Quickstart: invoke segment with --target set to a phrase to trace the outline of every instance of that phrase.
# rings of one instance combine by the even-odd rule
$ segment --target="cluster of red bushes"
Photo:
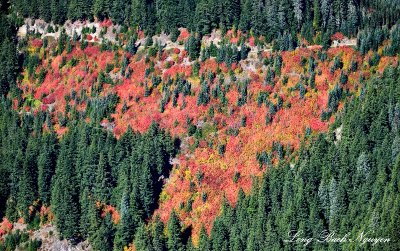
[[[44,59],[41,65],[48,71],[42,84],[36,85],[34,81],[23,81],[20,85],[26,87],[24,95],[31,95],[42,102],[42,109],[47,109],[49,104],[54,104],[54,122],[58,133],[63,134],[67,129],[57,125],[57,114],[64,113],[66,105],[77,106],[77,110],[84,110],[93,90],[98,84],[100,72],[113,77],[113,83],[103,83],[100,96],[115,92],[120,100],[112,117],[115,126],[114,133],[118,138],[129,126],[142,133],[147,130],[153,120],[187,143],[178,158],[180,167],[173,170],[161,196],[161,203],[157,212],[166,222],[173,207],[177,210],[185,224],[192,226],[196,234],[203,223],[209,231],[224,197],[232,204],[236,202],[239,189],[249,192],[252,184],[252,177],[261,175],[263,171],[256,158],[257,153],[264,151],[271,151],[274,142],[278,142],[294,151],[298,149],[305,132],[309,128],[314,133],[326,131],[331,121],[321,121],[321,113],[326,108],[329,92],[338,82],[342,71],[348,73],[348,82],[342,86],[354,94],[357,90],[357,81],[360,75],[368,76],[368,66],[351,73],[350,66],[352,59],[362,66],[362,57],[354,49],[347,47],[328,49],[326,61],[320,61],[318,54],[320,47],[304,48],[289,52],[281,52],[282,62],[281,74],[275,76],[274,85],[268,85],[264,83],[268,67],[262,67],[262,62],[253,71],[241,71],[244,66],[241,62],[228,68],[225,63],[220,64],[213,58],[200,62],[199,73],[207,76],[210,71],[218,76],[213,83],[209,83],[210,92],[217,86],[219,75],[223,75],[231,87],[225,94],[228,104],[223,104],[220,99],[212,97],[207,105],[197,105],[197,98],[202,89],[199,76],[193,76],[193,64],[184,63],[187,53],[176,47],[159,55],[146,58],[145,52],[139,52],[135,55],[128,54],[121,49],[117,51],[101,51],[98,45],[92,44],[82,51],[78,46],[73,48],[72,52]],[[184,97],[180,92],[174,106],[172,95],[161,112],[160,105],[168,89],[172,94],[176,85],[166,86],[168,79],[175,81],[177,75],[191,83],[191,94]],[[271,111],[267,105],[258,103],[257,98],[262,93],[267,93],[268,100],[273,104],[283,103],[267,124],[266,117]],[[314,58],[316,63],[315,87],[311,88],[308,83],[301,83],[302,79],[309,79],[308,62],[309,58]],[[243,105],[237,104],[241,96],[238,86],[248,79],[249,83],[247,87],[247,102]],[[186,124],[188,120],[202,130],[201,137],[187,136],[190,125]],[[112,214],[114,222],[118,222],[118,213],[112,205],[106,205],[103,210]],[[331,71],[334,57],[340,57],[344,68]],[[130,60],[125,71],[131,71],[130,76],[121,72],[121,62],[124,56]],[[241,32],[228,31],[227,35],[233,43],[241,36]],[[72,92],[79,97],[83,92],[87,96],[79,104],[70,97]],[[182,28],[178,41],[186,40],[190,34]],[[189,200],[192,204],[192,210],[179,210],[181,203],[187,204]],[[395,61],[387,57],[379,66],[378,70]],[[273,52],[263,52],[260,60],[276,56]],[[304,97],[300,97],[299,83],[304,84],[306,91]],[[153,81],[155,76],[162,77],[161,83],[153,87]],[[230,70],[236,72],[236,80],[231,82]],[[253,47],[255,42],[254,37],[250,37],[248,43]],[[32,46],[39,47],[39,41],[32,41]],[[76,59],[76,64],[68,63]],[[341,39],[338,33],[334,37]],[[221,145],[225,149],[221,153]]]

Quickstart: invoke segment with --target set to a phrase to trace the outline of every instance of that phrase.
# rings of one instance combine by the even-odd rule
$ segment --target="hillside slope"
[[[34,1],[28,6],[26,1],[14,0],[6,10],[1,6],[0,19],[0,216],[4,217],[0,227],[0,250],[51,248],[87,248],[95,250],[318,250],[397,249],[398,184],[399,106],[397,82],[399,77],[400,25],[397,21],[400,11],[394,1],[350,1],[335,0],[257,1],[156,1],[61,0]],[[390,238],[385,243],[315,242],[306,244],[284,240],[290,230],[296,229],[306,236],[315,238],[322,231],[357,236],[370,228],[377,229],[376,237]],[[48,232],[54,225],[58,233]],[[48,237],[37,237],[41,232]]]

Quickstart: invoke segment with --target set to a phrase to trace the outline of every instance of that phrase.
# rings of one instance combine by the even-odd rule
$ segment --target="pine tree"
[[[240,16],[239,29],[242,30],[249,30],[250,26],[251,18],[251,0],[243,0],[245,1],[241,1],[241,11]]]
[[[56,170],[53,184],[51,203],[53,211],[55,215],[55,221],[62,237],[69,239],[74,243],[78,242],[80,235],[78,225],[79,227],[79,217],[80,213],[79,204],[78,184],[76,178],[73,162],[73,154],[71,149],[72,145],[68,138],[61,143],[60,154],[57,160]],[[66,136],[71,138],[71,135]]]
[[[129,200],[128,191],[126,190],[123,194],[121,200],[121,202],[119,210],[121,219],[117,227],[117,229],[114,241],[114,249],[119,250],[121,250],[131,242],[133,238],[134,228],[133,218],[129,209]]]
[[[252,8],[251,23],[251,27],[253,31],[256,35],[260,35],[265,33],[267,27],[266,25],[264,12],[265,8],[264,4],[262,0],[254,0],[256,1],[252,1]]]
[[[23,157],[23,153],[21,149],[18,149],[15,158],[14,162],[12,165],[10,172],[9,195],[7,200],[7,204],[6,215],[10,220],[15,221],[21,216],[18,213],[17,205],[19,194],[19,190],[20,186],[19,186],[22,175]]]
[[[196,8],[194,21],[193,21],[196,26],[197,33],[198,31],[200,35],[207,34],[211,32],[213,26],[210,11],[210,7],[211,7],[208,3],[210,2],[207,0],[202,0],[197,4]]]
[[[106,251],[114,249],[113,248],[113,242],[115,233],[112,218],[110,213],[108,211],[105,216],[104,218],[100,218],[102,216],[98,215],[100,222],[100,223],[99,227],[95,230],[95,233],[93,238],[91,242],[92,243],[95,250],[102,250]]]
[[[161,221],[159,215],[156,215],[153,225],[152,240],[152,245],[154,250],[164,251],[166,248],[164,232],[164,225]]]
[[[131,14],[132,20],[131,20],[133,25],[136,27],[137,26],[142,29],[147,26],[147,21],[146,17],[147,15],[147,11],[146,0],[132,0],[131,7],[132,12]]]
[[[200,54],[200,42],[198,38],[193,35],[195,34],[191,34],[186,45],[186,48],[188,52],[190,59],[190,60],[194,60],[198,59],[198,58]]]
[[[318,0],[314,0],[313,5],[313,26],[314,30],[318,31],[320,28],[321,18],[320,5],[320,1]]]
[[[167,242],[167,246],[168,250],[175,251],[179,251],[183,250],[183,244],[181,234],[181,228],[179,220],[174,210],[171,213],[170,218],[168,222],[167,231],[168,232],[167,237],[168,237]]]
[[[51,0],[42,0],[44,1],[40,1],[39,10],[39,14],[42,19],[46,22],[50,22],[51,20],[51,11],[49,7],[51,4]]]
[[[184,1],[172,0],[156,0],[156,12],[159,24],[161,31],[165,31],[168,34],[174,29],[178,28],[180,23],[180,19],[178,15],[182,12],[182,8],[181,3]]]
[[[70,1],[69,1],[67,17],[71,20],[73,21],[83,19],[85,16],[84,10],[83,6],[84,4],[82,0],[72,0]]]
[[[220,218],[217,218],[214,223],[211,233],[212,246],[213,250],[229,251],[229,234],[227,228]],[[251,249],[254,250],[256,249]]]
[[[51,0],[51,7],[50,5],[52,16],[52,20],[57,24],[63,24],[67,18],[67,10],[68,4],[67,0]]]
[[[51,196],[51,181],[55,171],[57,152],[56,154],[57,148],[56,150],[57,142],[56,135],[52,132],[48,134],[45,134],[42,143],[42,148],[38,157],[38,190],[39,196],[41,200],[44,205],[49,205]]]
[[[203,225],[200,231],[199,239],[199,243],[198,246],[200,250],[208,251],[211,250],[209,243],[209,241],[207,233],[205,228],[204,225]]]
[[[101,20],[110,16],[111,4],[108,0],[93,0],[93,2],[92,11],[93,15]]]
[[[106,160],[104,153],[100,153],[99,162],[97,167],[95,184],[94,185],[94,195],[97,201],[104,203],[108,203],[110,199],[111,193],[109,169]]]
[[[110,15],[112,19],[112,20],[119,24],[122,24],[125,20],[126,19],[125,14],[125,4],[126,4],[124,0],[113,0],[112,3]]]
[[[29,206],[32,205],[37,195],[36,193],[37,189],[37,162],[36,158],[37,154],[37,139],[33,137],[29,137],[28,143],[25,154],[25,158],[23,163],[22,168],[21,178],[19,184],[18,202],[20,211],[22,211],[24,219],[29,222]]]
[[[6,38],[1,42],[0,47],[0,97],[6,95],[10,89],[16,86],[15,80],[16,76],[16,72],[18,68],[18,64],[16,50],[15,43],[8,38]]]
[[[303,0],[293,0],[293,10],[295,19],[297,23],[297,27],[300,28],[302,24],[303,20],[304,5]]]
[[[232,28],[233,25],[237,26],[239,22],[240,16],[240,2],[239,0],[235,0],[229,1],[231,0],[225,0],[223,3],[224,8],[222,9],[221,18],[226,28],[228,29]]]
[[[331,6],[332,0],[321,0],[321,10],[322,26],[325,30],[328,26],[329,20],[331,20]]]
[[[137,250],[146,251],[152,251],[151,244],[149,237],[149,234],[144,223],[141,223],[137,229],[135,236],[135,246]]]

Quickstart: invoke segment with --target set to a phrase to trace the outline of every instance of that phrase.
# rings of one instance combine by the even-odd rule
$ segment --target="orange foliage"
[[[331,37],[331,40],[336,40],[340,41],[344,39],[344,35],[340,32],[338,32],[334,33]]]
[[[37,48],[41,48],[43,44],[43,41],[40,39],[35,39],[31,41],[31,43],[32,47]]]
[[[191,66],[183,65],[179,64],[181,65],[174,65],[165,71],[163,75],[163,78],[166,79],[169,77],[175,77],[178,73],[179,75],[183,75],[187,78],[190,77],[190,76],[192,72],[192,68]]]
[[[10,232],[12,230],[13,226],[11,222],[5,217],[4,217],[2,222],[0,224],[0,237],[1,237],[6,234]]]
[[[279,142],[284,146],[298,150],[306,128],[311,128],[313,133],[326,131],[333,118],[327,122],[322,122],[319,117],[327,105],[329,92],[339,80],[340,70],[330,73],[333,57],[340,55],[346,72],[353,59],[361,65],[363,60],[360,54],[350,47],[329,48],[326,62],[319,61],[317,53],[321,46],[314,46],[310,48],[300,48],[293,51],[281,53],[283,62],[280,76],[275,76],[275,85],[264,85],[266,71],[262,64],[256,64],[253,70],[238,71],[241,66],[245,69],[246,64],[233,64],[231,68],[236,72],[237,81],[230,81],[229,70],[224,63],[219,65],[214,57],[200,63],[200,74],[211,72],[225,75],[225,83],[231,85],[226,94],[227,104],[223,105],[220,98],[212,98],[207,105],[197,106],[197,97],[201,89],[198,76],[191,76],[192,66],[187,63],[187,52],[178,48],[173,48],[147,61],[141,51],[134,55],[127,54],[132,73],[129,79],[119,75],[120,68],[111,69],[111,75],[116,76],[115,85],[104,84],[100,96],[114,92],[120,99],[110,120],[103,120],[100,125],[115,124],[113,131],[117,137],[121,136],[129,126],[140,132],[146,131],[153,120],[157,122],[174,136],[180,137],[185,144],[178,157],[179,167],[173,169],[161,195],[160,206],[157,212],[163,221],[167,221],[172,208],[176,209],[185,225],[193,225],[195,241],[203,223],[210,232],[214,218],[219,212],[223,196],[232,204],[236,203],[238,191],[241,187],[247,194],[251,190],[253,177],[261,176],[262,172],[256,158],[258,152],[271,150],[273,142]],[[59,136],[69,129],[59,126],[56,114],[65,111],[66,102],[64,97],[73,91],[79,96],[83,93],[90,97],[92,86],[96,84],[99,72],[105,70],[107,64],[114,63],[114,51],[101,51],[97,45],[90,45],[83,51],[76,47],[69,55],[65,54],[53,57],[49,68],[47,59],[43,61],[42,67],[47,67],[47,74],[43,83],[37,87],[34,83],[20,83],[25,95],[33,94],[34,98],[42,101],[41,109],[47,109],[50,105],[54,107],[53,117],[54,127]],[[180,92],[176,99],[176,106],[172,106],[172,96],[161,114],[159,107],[167,87],[173,93],[175,86],[174,80],[171,86],[165,85],[169,78],[173,79],[178,74],[191,84],[191,95],[184,96]],[[305,84],[307,91],[303,99],[299,97],[298,82],[309,77],[308,64],[302,65],[302,59],[315,58],[316,66],[315,89]],[[266,117],[269,112],[269,106],[257,104],[257,97],[261,92],[268,93],[268,100],[274,104],[278,103],[278,96],[283,100],[282,108],[278,110],[267,126]],[[357,87],[357,81],[360,74],[368,78],[370,69],[366,67],[356,73],[349,74],[349,81],[344,88],[349,89],[351,94]],[[203,128],[203,137],[197,142],[193,137],[187,137],[188,127],[186,122],[188,116],[193,124]],[[237,87],[246,80],[250,81],[247,87],[247,103],[240,107],[237,102],[241,95]],[[112,205],[101,205],[104,213],[110,212],[116,224],[119,220],[119,214]],[[382,69],[391,62],[397,63],[397,59],[382,57],[378,70]],[[193,211],[179,210],[179,206],[182,202],[186,203],[191,198]],[[77,59],[78,63],[74,67],[68,64],[59,68],[64,56],[68,60]],[[157,87],[152,88],[152,75],[163,78]],[[189,35],[188,30],[180,29],[181,33],[178,40],[186,40]],[[232,31],[228,31],[227,37],[235,40],[242,35],[239,30],[235,36]],[[220,144],[225,144],[225,153],[221,156],[217,148]],[[275,53],[267,51],[262,53],[263,57],[274,57]],[[210,86],[210,91],[217,87],[218,77]],[[241,174],[236,182],[232,179],[236,173]],[[250,37],[249,44],[254,47],[254,37]],[[85,110],[85,103],[78,105],[78,109]],[[196,174],[203,173],[203,179],[199,181]],[[209,115],[210,107],[214,108],[213,116]],[[246,126],[242,126],[242,118],[246,118]],[[124,53],[121,49],[118,53],[120,59]],[[145,86],[151,90],[145,96]],[[69,105],[76,105],[75,100],[70,100]],[[207,199],[203,201],[202,194],[207,194]],[[150,65],[154,65],[154,71],[150,72]],[[235,131],[235,137],[228,132]],[[170,67],[165,69],[167,60]],[[199,146],[194,147],[195,141]],[[287,82],[283,81],[285,75]]]
[[[186,41],[190,36],[190,35],[189,31],[185,28],[181,28],[180,30],[180,34],[177,40],[178,41]]]

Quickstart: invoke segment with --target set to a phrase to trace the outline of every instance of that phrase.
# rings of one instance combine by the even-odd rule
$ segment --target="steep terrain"
[[[177,137],[181,138],[181,153],[173,160],[174,168],[166,181],[160,197],[160,207],[156,212],[166,222],[173,207],[178,211],[185,225],[192,225],[195,234],[203,224],[210,230],[214,218],[218,213],[222,198],[226,197],[231,204],[235,204],[239,189],[249,193],[253,177],[259,176],[280,159],[294,159],[304,136],[326,131],[334,119],[333,114],[342,107],[342,101],[360,93],[360,80],[368,79],[372,72],[381,72],[387,65],[397,65],[397,57],[382,57],[377,65],[366,63],[375,55],[369,54],[363,56],[345,43],[336,45],[324,52],[321,47],[313,46],[280,53],[253,46],[254,37],[246,37],[243,33],[231,30],[224,36],[212,34],[213,40],[202,38],[199,64],[191,59],[187,50],[192,38],[183,28],[177,42],[173,43],[165,37],[160,44],[160,37],[155,36],[151,46],[137,44],[132,54],[129,36],[120,33],[120,41],[127,44],[123,47],[108,47],[92,41],[93,33],[74,35],[83,37],[81,42],[67,39],[66,50],[60,50],[61,44],[45,35],[35,38],[28,37],[26,51],[33,62],[28,64],[19,83],[20,88],[24,91],[25,111],[49,111],[58,134],[63,135],[68,129],[65,121],[77,116],[112,131],[118,138],[129,127],[144,133],[154,120]],[[101,111],[99,115],[91,111],[93,104]],[[111,27],[103,26],[103,33],[108,33]],[[242,47],[237,44],[239,40],[245,42]],[[88,24],[89,29],[99,25]],[[67,34],[74,34],[70,28]]]
[[[0,166],[0,250],[166,250],[183,251],[276,250],[397,250],[400,242],[399,232],[400,103],[399,96],[400,7],[395,0],[348,1],[338,0],[220,0],[89,0],[50,0],[40,1],[12,0],[0,5]],[[322,233],[351,236],[351,241],[316,241]],[[294,229],[303,238],[287,240]]]

